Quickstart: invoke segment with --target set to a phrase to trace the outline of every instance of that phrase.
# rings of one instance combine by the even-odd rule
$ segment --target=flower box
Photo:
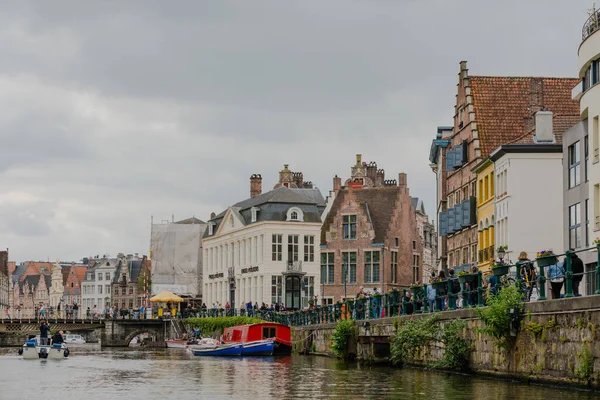
[[[556,264],[557,262],[557,257],[554,255],[548,255],[550,256],[546,256],[538,258],[537,259],[538,268],[539,267],[541,268]]]
[[[502,276],[508,274],[509,270],[509,265],[500,265],[493,268],[492,269],[493,274],[496,276]]]

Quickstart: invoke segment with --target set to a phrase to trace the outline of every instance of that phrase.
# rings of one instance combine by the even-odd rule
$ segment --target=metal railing
[[[564,295],[558,296],[568,298],[585,295],[578,290],[584,275],[588,275],[588,287],[596,288],[591,295],[600,295],[600,264],[597,264],[594,270],[573,272],[572,267],[572,260],[575,253],[592,250],[597,251],[600,259],[600,243],[593,247],[567,252],[549,257],[543,257],[530,261],[502,264],[499,269],[493,268],[491,272],[482,273],[482,271],[451,277],[442,281],[413,286],[398,290],[391,290],[384,294],[367,296],[349,300],[326,306],[318,306],[305,310],[287,312],[259,309],[214,309],[186,310],[182,312],[182,318],[191,317],[250,316],[269,321],[298,326],[331,323],[346,319],[353,320],[375,319],[405,315],[438,312],[460,308],[485,307],[486,298],[509,284],[515,284],[522,290],[527,302],[534,288],[538,291],[537,301],[546,301],[546,283],[552,279],[564,281]],[[564,266],[564,273],[556,274],[555,268],[557,260],[552,257],[565,257]],[[491,287],[489,277],[493,275],[498,277],[495,287]],[[527,271],[533,272],[534,281],[529,281]]]
[[[596,10],[593,10],[591,15],[590,16],[586,21],[583,26],[582,31],[582,41],[584,40],[592,34],[599,29],[599,18],[598,13],[599,15],[600,11]]]

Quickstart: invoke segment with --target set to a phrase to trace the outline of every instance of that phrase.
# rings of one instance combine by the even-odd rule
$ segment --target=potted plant
[[[509,268],[509,264],[506,263],[502,261],[493,261],[491,264],[492,271],[495,276],[502,276],[508,274]]]
[[[424,290],[423,285],[422,285],[419,283],[415,283],[410,286],[410,291],[415,295],[422,293]]]
[[[536,257],[537,263],[540,268],[546,267],[557,263],[557,258],[555,254],[554,254],[552,250],[543,250],[538,252],[537,251]]]
[[[471,271],[465,270],[458,273],[458,277],[459,281],[461,284],[465,283],[469,283],[473,281],[476,275],[469,272]]]

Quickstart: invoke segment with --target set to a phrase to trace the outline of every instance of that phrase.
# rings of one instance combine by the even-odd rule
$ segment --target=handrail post
[[[477,288],[478,302],[478,306],[480,307],[484,306],[483,302],[483,298],[482,293],[483,293],[482,282],[482,273],[479,269],[477,272]]]
[[[403,289],[402,296],[402,313],[403,315],[407,315],[406,297],[406,289]]]
[[[598,261],[596,269],[596,284],[597,288],[595,292],[593,293],[597,294],[600,294],[600,243],[597,243],[596,245]]]
[[[425,294],[423,304],[423,313],[428,313],[430,312],[429,307],[429,299],[427,295],[427,285],[425,284],[423,284],[423,290]]]
[[[542,265],[539,269],[540,271],[538,279],[539,285],[539,296],[538,300],[543,301],[543,300],[547,300],[546,293],[546,279],[545,275],[544,268]]]
[[[565,298],[573,297],[574,296],[572,288],[572,281],[573,277],[572,268],[572,257],[573,251],[567,249],[566,254],[566,265],[565,280],[566,284],[565,289]]]
[[[450,310],[455,310],[456,308],[455,303],[455,299],[454,294],[452,290],[452,280],[458,278],[449,278],[447,279],[448,301],[449,299],[448,304]]]

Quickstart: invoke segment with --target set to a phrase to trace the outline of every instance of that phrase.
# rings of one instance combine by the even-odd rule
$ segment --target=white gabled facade
[[[80,312],[84,316],[87,309],[93,310],[95,304],[98,313],[102,313],[107,304],[111,305],[111,283],[114,277],[115,271],[120,259],[104,259],[100,261],[86,272],[85,276],[81,284],[81,299]]]
[[[210,308],[216,301],[224,307],[227,302],[232,302],[229,277],[231,272],[235,280],[235,297],[232,303],[237,308],[250,301],[269,305],[277,302],[283,303],[288,307],[292,307],[292,283],[290,279],[286,280],[287,270],[299,269],[306,274],[302,277],[301,300],[300,308],[306,307],[310,298],[319,293],[319,247],[321,226],[321,222],[279,221],[263,221],[246,226],[231,207],[224,217],[223,222],[214,235],[203,240],[204,254],[203,264],[204,286],[203,296],[205,304]]]

